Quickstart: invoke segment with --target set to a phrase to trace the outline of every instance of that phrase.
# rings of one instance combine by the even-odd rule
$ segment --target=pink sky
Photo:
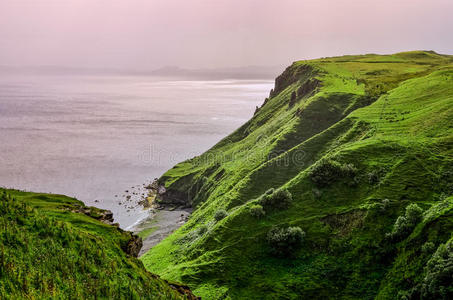
[[[150,69],[170,65],[193,68],[257,65],[287,65],[294,60],[327,56],[363,53],[387,53],[419,49],[433,50],[442,53],[453,54],[453,0],[235,0],[5,0],[0,0],[0,65],[48,65],[94,67]]]

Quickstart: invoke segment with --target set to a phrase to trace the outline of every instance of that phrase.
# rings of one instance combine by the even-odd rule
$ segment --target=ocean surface
[[[257,105],[261,105],[273,85],[273,81],[257,80],[185,81],[142,76],[91,76],[7,75],[1,74],[0,84],[0,186],[38,192],[47,192],[63,194],[77,198],[87,204],[111,210],[122,228],[127,228],[149,214],[136,204],[145,194],[144,186],[177,163],[203,152],[251,118]]]

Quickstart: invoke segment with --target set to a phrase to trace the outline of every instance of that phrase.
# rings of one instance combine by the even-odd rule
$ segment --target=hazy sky
[[[453,55],[453,0],[241,0],[0,0],[0,65],[48,65],[119,68],[155,68],[170,65],[194,68],[258,65],[286,65],[298,59],[347,54],[366,53],[388,53],[406,50],[425,49]]]

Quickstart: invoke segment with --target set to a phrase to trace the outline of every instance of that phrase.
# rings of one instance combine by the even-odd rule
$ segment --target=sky
[[[263,66],[285,66],[296,60],[348,54],[375,53],[391,53],[410,50],[433,50],[440,53],[453,54],[453,0],[0,0],[0,65],[17,66],[60,66],[93,68],[152,69],[170,65],[188,68],[218,68],[256,65]]]

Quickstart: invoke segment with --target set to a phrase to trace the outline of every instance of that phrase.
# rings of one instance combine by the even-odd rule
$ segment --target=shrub
[[[355,176],[357,172],[357,168],[351,163],[347,164],[345,164],[341,165],[341,173],[342,175],[350,177],[354,177]]]
[[[441,244],[427,263],[426,268],[426,275],[423,281],[421,294],[423,299],[453,299],[453,287],[452,283],[453,273],[453,243],[451,240],[445,244]]]
[[[357,171],[353,164],[343,164],[343,165],[338,162],[328,159],[323,159],[314,165],[309,174],[311,179],[316,185],[321,187],[326,186],[341,178],[346,177],[352,178],[356,175]]]
[[[250,207],[250,212],[251,216],[252,216],[259,219],[265,216],[265,212],[262,206],[258,204]]]
[[[434,243],[430,242],[426,242],[426,243],[422,245],[421,250],[423,253],[428,254],[432,253],[435,248],[435,247]]]
[[[418,205],[414,203],[415,204],[410,204],[410,205],[406,207],[406,211],[405,216],[408,223],[414,227],[415,227],[416,224],[422,219],[423,211]]]
[[[405,215],[398,217],[393,227],[392,232],[388,236],[395,240],[401,240],[410,235],[413,230],[419,221],[422,219],[423,211],[417,204],[411,204],[406,207]]]
[[[284,189],[276,189],[278,190],[271,189],[269,190],[259,198],[259,204],[267,211],[273,209],[283,209],[288,208],[292,200],[292,196],[291,194],[287,189],[283,188]]]
[[[378,183],[379,181],[379,175],[377,171],[372,171],[367,174],[368,176],[368,180],[371,185],[374,185]]]
[[[279,227],[274,227],[268,232],[267,237],[267,241],[271,248],[272,253],[277,256],[283,257],[288,256],[292,256],[295,252],[301,246],[305,233],[300,227],[289,227],[285,228]]]
[[[221,209],[217,210],[214,216],[214,219],[217,221],[219,221],[223,219],[228,216],[228,214],[225,209]]]
[[[381,207],[383,211],[387,210],[387,208],[388,208],[390,204],[390,200],[388,199],[383,199],[381,203]]]
[[[203,224],[203,225],[200,226],[197,230],[197,234],[200,236],[204,235],[208,230],[208,227],[207,226]]]

